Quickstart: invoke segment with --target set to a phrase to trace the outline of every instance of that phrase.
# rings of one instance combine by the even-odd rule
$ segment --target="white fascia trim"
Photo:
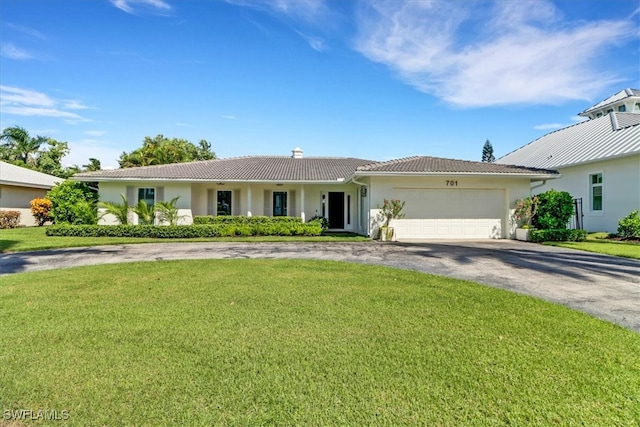
[[[328,184],[339,185],[346,184],[348,180],[339,181],[335,180],[324,181],[314,180],[239,180],[217,179],[197,179],[175,178],[155,178],[133,177],[129,178],[81,177],[71,177],[72,180],[87,182],[138,182],[142,181],[147,182],[166,182],[171,183],[175,182],[194,183],[239,183],[262,184]]]
[[[370,172],[366,173],[356,173],[355,176],[378,176],[401,177],[426,176],[431,176],[435,177],[442,176],[457,176],[462,175],[474,177],[508,177],[534,179],[550,179],[559,178],[561,174],[535,174],[513,173],[499,173],[457,172],[378,172]]]
[[[1,182],[0,180],[0,185],[3,185],[21,187],[31,188],[46,189],[48,190],[54,187],[52,185],[40,184],[29,183],[21,182],[8,181],[2,180]]]

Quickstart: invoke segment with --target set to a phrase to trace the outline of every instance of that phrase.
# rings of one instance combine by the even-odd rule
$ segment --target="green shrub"
[[[328,219],[322,216],[318,215],[317,215],[313,217],[308,221],[309,223],[314,222],[319,222],[322,227],[323,231],[326,231],[329,227],[329,223]]]
[[[196,216],[192,219],[194,224],[234,224],[238,225],[245,224],[253,225],[260,224],[287,224],[302,223],[302,219],[298,217],[279,217],[257,216],[241,216],[222,215],[218,216]]]
[[[558,191],[552,189],[537,195],[538,205],[537,211],[532,220],[533,226],[537,229],[546,230],[555,229],[566,229],[569,221],[574,214],[574,209],[573,198],[568,192]]]
[[[156,238],[200,238],[269,235],[289,236],[293,235],[302,236],[318,236],[322,234],[322,227],[316,222],[305,224],[301,222],[290,222],[287,226],[284,222],[280,224],[272,224],[266,229],[263,224],[203,224],[183,226],[133,225],[86,225],[56,224],[47,228],[46,235],[51,236],[94,237],[133,237]],[[271,233],[264,233],[271,230]]]
[[[588,234],[586,230],[568,229],[564,228],[562,229],[531,230],[529,235],[532,242],[559,241],[574,241],[578,242],[585,241]]]
[[[51,201],[52,205],[51,212],[51,217],[54,223],[83,224],[95,224],[97,221],[97,201],[98,197],[85,183],[67,180],[56,184],[48,193],[47,196]]]
[[[5,210],[0,210],[0,229],[4,229],[15,228],[19,226],[21,214],[19,211]]]
[[[625,217],[619,220],[617,232],[618,236],[625,238],[629,238],[636,237],[640,238],[640,218],[639,211],[635,210]]]

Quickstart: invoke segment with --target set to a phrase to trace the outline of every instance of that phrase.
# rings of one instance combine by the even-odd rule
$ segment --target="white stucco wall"
[[[191,206],[191,184],[179,182],[172,183],[168,182],[138,181],[134,182],[101,182],[99,185],[99,200],[107,202],[122,203],[121,195],[127,195],[127,187],[134,187],[136,200],[137,202],[137,188],[156,188],[156,198],[159,198],[158,188],[162,187],[164,194],[163,201],[170,201],[175,197],[179,197],[177,202],[178,212],[183,218],[179,222],[179,224],[190,224],[194,221]],[[106,214],[99,220],[99,224],[116,224],[117,222],[113,215]],[[131,223],[137,224],[137,216],[134,212],[129,212],[129,219]],[[99,209],[99,215],[104,214],[104,209]]]
[[[345,192],[345,198],[351,201],[349,222],[345,217],[345,230],[357,231],[357,208],[356,195],[358,186],[354,184],[337,185],[317,184],[295,184],[285,183],[281,185],[257,183],[226,183],[222,185],[218,183],[194,183],[191,190],[193,215],[207,215],[208,191],[233,191],[232,210],[241,215],[270,216],[273,212],[269,209],[265,209],[265,205],[272,206],[270,200],[265,204],[265,191],[285,191],[290,194],[288,209],[290,216],[304,216],[305,221],[314,216],[322,214],[322,196],[324,193],[326,206],[325,214],[328,214],[329,205],[328,198],[328,192]],[[295,192],[294,203],[291,197],[292,192]],[[347,211],[345,199],[345,215]]]
[[[30,201],[36,198],[46,197],[48,190],[28,187],[0,185],[0,210],[11,210],[21,212],[20,221],[20,225],[27,226],[33,226],[37,224],[30,210]]]
[[[563,175],[560,179],[548,181],[545,185],[531,189],[534,195],[552,189],[569,192],[574,198],[583,198],[584,228],[591,232],[602,231],[612,233],[616,232],[619,219],[623,218],[633,211],[640,208],[640,155],[634,156],[580,165],[557,170]],[[591,206],[590,188],[589,176],[601,172],[603,176],[603,211],[592,211]]]

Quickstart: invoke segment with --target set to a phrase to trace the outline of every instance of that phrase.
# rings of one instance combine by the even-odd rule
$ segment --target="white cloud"
[[[47,37],[41,32],[35,29],[29,27],[8,22],[2,24],[4,24],[7,28],[27,35],[35,39],[43,40],[47,40]]]
[[[176,123],[176,126],[181,127],[190,127],[190,125],[186,123],[183,123],[180,122]]]
[[[537,130],[551,130],[560,129],[566,127],[567,125],[559,123],[551,123],[547,124],[543,124],[534,126],[533,128]]]
[[[614,75],[601,73],[597,68],[597,57],[607,47],[634,35],[632,20],[566,23],[552,4],[544,0],[535,1],[535,8],[528,2],[511,2],[496,0],[488,10],[486,3],[436,0],[432,1],[369,1],[358,13],[359,34],[356,40],[356,49],[372,61],[383,63],[395,71],[402,80],[424,92],[432,94],[456,106],[472,107],[526,103],[553,104],[572,99],[584,99],[621,80]]]
[[[229,120],[236,120],[236,116],[234,115],[222,115],[222,118]]]
[[[308,43],[311,48],[319,52],[324,52],[327,48],[325,42],[323,38],[317,36],[313,36],[305,34],[299,31],[296,32]]]
[[[167,14],[172,11],[172,7],[168,2],[161,0],[110,0],[113,5],[126,13],[135,14],[147,12],[158,14]]]
[[[65,100],[63,104],[65,108],[72,110],[78,110],[91,109],[94,107],[90,107],[83,104],[79,101],[75,100]]]
[[[295,32],[305,40],[311,48],[319,52],[327,50],[325,39],[316,35],[310,35],[294,28],[301,25],[305,25],[317,29],[325,31],[339,21],[336,11],[329,7],[326,0],[225,0],[227,3],[268,13],[273,15],[291,24]],[[262,30],[267,31],[260,25],[254,22],[252,22]]]
[[[106,131],[98,130],[87,130],[89,131],[84,131],[84,134],[88,136],[94,137],[98,137],[103,136],[107,133]]]
[[[1,105],[21,105],[45,107],[50,107],[56,104],[50,97],[45,94],[27,89],[25,89],[9,86],[4,86],[0,85],[0,101]]]
[[[15,60],[25,60],[34,59],[34,55],[27,51],[16,46],[10,42],[0,44],[0,56]]]
[[[82,122],[86,122],[90,120],[70,111],[65,111],[68,107],[66,103],[57,101],[43,93],[27,89],[9,86],[0,86],[0,105],[4,114],[24,116],[31,116],[61,118],[71,123]]]
[[[301,19],[308,22],[318,22],[319,19],[332,13],[328,7],[325,0],[226,0],[226,2],[234,5],[252,8],[258,10],[271,12],[279,15],[286,16],[296,19]]]
[[[108,147],[104,142],[91,139],[85,139],[77,141],[69,141],[68,143],[70,150],[69,154],[62,159],[64,165],[78,165],[80,166],[89,162],[89,158],[96,158],[100,160],[102,169],[116,169],[119,165],[117,160],[122,152],[122,150]]]

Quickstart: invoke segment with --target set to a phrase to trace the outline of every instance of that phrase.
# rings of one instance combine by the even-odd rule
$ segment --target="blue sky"
[[[480,160],[483,143],[489,138],[497,158],[554,129],[576,123],[577,113],[626,87],[640,88],[640,0],[485,0],[383,1],[311,0],[1,0],[0,11],[0,128],[19,125],[36,134],[68,142],[72,151],[65,163],[84,165],[90,156],[99,158],[104,168],[116,166],[119,153],[139,147],[144,137],[160,134],[192,141],[209,140],[219,158],[261,154],[288,155],[299,145],[307,156],[344,156],[383,160],[418,155]]]

